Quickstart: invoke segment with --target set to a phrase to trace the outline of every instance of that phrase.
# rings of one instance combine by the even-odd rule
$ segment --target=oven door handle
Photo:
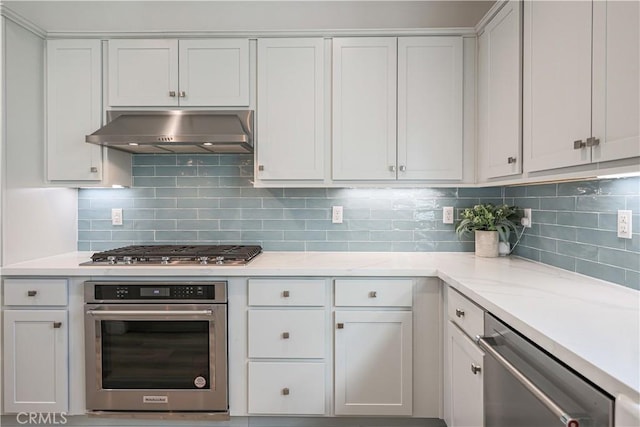
[[[562,422],[565,427],[581,427],[580,423],[589,421],[582,417],[575,417],[570,415],[530,380],[503,356],[497,351],[493,347],[489,341],[495,341],[490,337],[484,337],[476,336],[476,343],[487,353],[491,356],[516,379],[534,396]],[[582,424],[583,427],[586,425]]]
[[[210,316],[214,314],[212,310],[174,310],[170,311],[156,310],[87,310],[86,314],[94,316],[165,316],[206,315]]]

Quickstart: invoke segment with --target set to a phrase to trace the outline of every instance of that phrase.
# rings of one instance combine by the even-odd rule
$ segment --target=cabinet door
[[[521,131],[522,121],[521,76],[521,2],[517,0],[510,0],[487,25],[478,40],[478,106],[479,167],[481,179],[492,178],[522,173],[522,144]]]
[[[462,37],[407,37],[398,39],[398,179],[414,180],[419,179],[431,179],[454,180],[462,179],[463,115],[463,44]]]
[[[412,313],[407,311],[335,311],[336,326],[335,335],[335,415],[412,415]]]
[[[85,143],[85,136],[93,132],[101,126],[102,57],[100,40],[48,40],[47,48],[47,179],[51,181],[99,181],[102,177],[102,165],[101,146]]]
[[[640,8],[640,3],[636,1],[595,1],[594,6],[594,35],[593,62],[594,66],[593,97],[593,136],[600,139],[600,144],[593,148],[593,160],[598,162],[640,156]]]
[[[484,353],[450,321],[448,327],[448,338],[450,351],[449,376],[451,395],[451,427],[480,427],[484,426],[483,395],[483,361]]]
[[[113,107],[124,106],[178,106],[178,40],[109,40],[109,49],[108,104]]]
[[[333,39],[333,180],[396,180],[396,83],[397,43],[396,38],[337,38]]]
[[[179,102],[181,106],[249,106],[249,41],[245,39],[215,39],[213,40],[179,40]]]
[[[264,180],[319,180],[324,178],[324,160],[325,144],[324,121],[324,40],[319,38],[306,39],[262,39],[258,41],[258,68],[257,163],[258,167],[257,176]]]
[[[67,315],[65,310],[6,310],[4,314],[4,339],[3,343],[4,369],[4,411],[8,413],[23,412],[66,412],[68,407],[68,378]]]
[[[527,171],[537,171],[589,163],[591,159],[591,150],[586,148],[574,149],[574,141],[585,141],[591,134],[591,55],[592,3],[588,1],[526,1],[524,5],[524,71],[523,142],[525,151],[524,166]]]

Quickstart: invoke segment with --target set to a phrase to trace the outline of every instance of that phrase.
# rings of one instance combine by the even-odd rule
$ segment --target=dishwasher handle
[[[491,356],[516,379],[562,422],[565,427],[590,427],[592,423],[587,419],[570,415],[547,395],[547,394],[538,387],[496,350],[493,347],[489,341],[493,341],[493,338],[476,336],[476,343],[487,353]]]

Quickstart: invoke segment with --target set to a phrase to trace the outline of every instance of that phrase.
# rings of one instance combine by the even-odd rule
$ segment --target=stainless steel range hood
[[[172,110],[170,111],[107,111],[107,124],[92,134],[86,136],[86,142],[105,146],[132,153],[195,153],[199,154],[216,153],[253,153],[253,110],[225,111],[206,111]]]

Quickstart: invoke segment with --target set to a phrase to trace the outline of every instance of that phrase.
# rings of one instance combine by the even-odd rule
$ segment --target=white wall
[[[30,259],[48,256],[75,250],[77,235],[77,189],[43,188],[44,180],[44,44],[43,40],[10,21],[5,19],[3,52],[4,70],[4,94],[2,106],[3,115],[2,202],[2,266]]]

